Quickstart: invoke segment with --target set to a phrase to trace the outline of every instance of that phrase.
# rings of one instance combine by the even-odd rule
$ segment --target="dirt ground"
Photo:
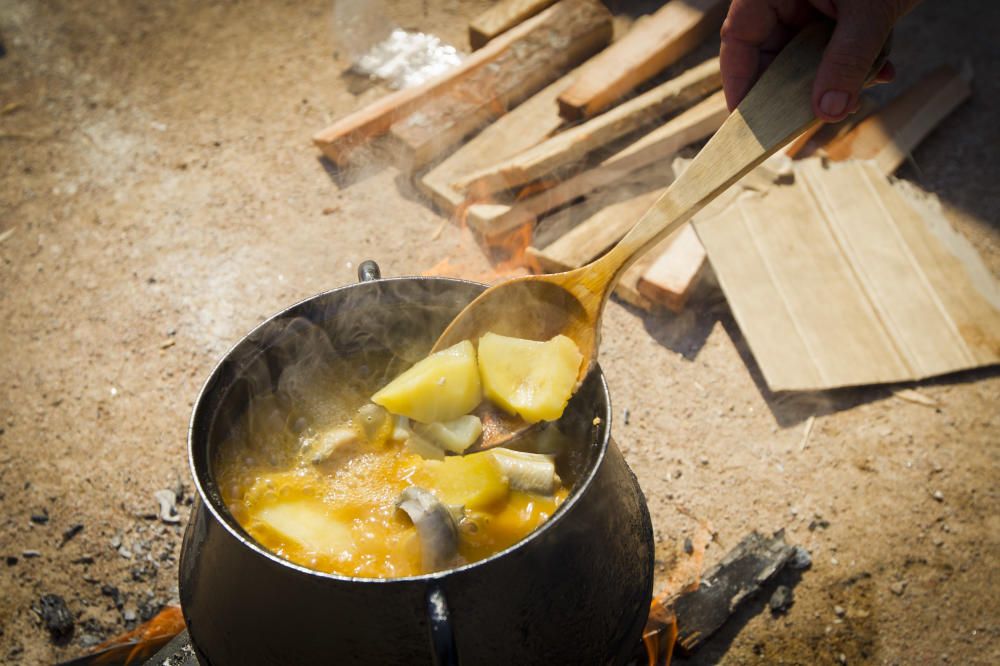
[[[320,161],[308,137],[332,119],[385,92],[340,75],[347,63],[332,37],[330,0],[160,3],[0,0],[0,33],[7,52],[0,60],[0,322],[0,639],[0,662],[43,663],[70,658],[176,600],[176,565],[188,504],[180,502],[181,524],[156,521],[154,491],[179,487],[190,497],[185,445],[187,420],[199,386],[224,351],[264,317],[303,297],[354,280],[357,262],[374,257],[392,275],[421,273],[454,249],[448,235],[429,240],[441,220],[391,165],[342,176]],[[646,315],[612,302],[606,315],[602,359],[617,410],[614,432],[646,492],[664,564],[696,524],[680,510],[710,522],[717,535],[706,556],[710,565],[749,531],[786,529],[789,541],[810,549],[814,564],[794,587],[795,603],[784,617],[751,606],[692,659],[692,663],[779,663],[1000,664],[1000,377],[995,370],[971,372],[919,385],[937,408],[901,400],[884,387],[803,395],[770,394],[720,293],[708,290],[687,314]],[[938,63],[969,59],[976,73],[974,97],[922,145],[900,174],[941,197],[955,226],[971,239],[995,275],[1000,272],[1000,197],[996,194],[999,90],[998,3],[927,1],[896,29],[895,59],[903,85]],[[395,20],[464,46],[464,26],[487,2],[392,2]],[[77,627],[67,644],[55,645],[32,609],[46,593],[64,596]],[[805,449],[800,445],[810,417],[815,417]]]

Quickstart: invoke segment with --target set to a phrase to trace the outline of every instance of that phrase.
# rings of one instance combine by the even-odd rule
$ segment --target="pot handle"
[[[438,583],[434,582],[429,587],[426,600],[427,606],[430,639],[434,666],[458,666],[458,660],[448,606],[443,592]]]
[[[370,259],[362,262],[358,267],[358,278],[359,282],[367,282],[377,280],[381,278],[381,273],[380,268],[375,261]]]

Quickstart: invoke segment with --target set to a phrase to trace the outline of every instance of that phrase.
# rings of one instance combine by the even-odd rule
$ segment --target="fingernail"
[[[837,117],[841,115],[845,112],[849,100],[849,96],[847,92],[835,90],[831,90],[824,93],[820,101],[820,110],[829,117]]]

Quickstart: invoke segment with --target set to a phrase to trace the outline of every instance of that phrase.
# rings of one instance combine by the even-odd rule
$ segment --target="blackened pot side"
[[[272,317],[235,346],[212,373],[196,403],[189,433],[189,453],[198,495],[184,539],[180,565],[180,597],[191,638],[202,664],[498,664],[596,664],[624,662],[636,647],[647,614],[652,588],[653,544],[650,516],[635,478],[610,437],[610,402],[603,375],[596,368],[568,406],[564,430],[579,440],[578,454],[567,463],[578,470],[572,494],[551,519],[522,542],[483,561],[426,576],[391,579],[360,579],[316,572],[278,558],[253,541],[228,514],[212,478],[212,453],[245,408],[255,383],[274,377],[288,355],[280,340],[294,322],[304,319],[325,329],[334,347],[349,353],[356,344],[393,346],[416,336],[425,351],[450,319],[484,287],[461,279],[425,278],[376,279],[317,295]],[[357,328],[371,325],[390,332],[371,339]]]

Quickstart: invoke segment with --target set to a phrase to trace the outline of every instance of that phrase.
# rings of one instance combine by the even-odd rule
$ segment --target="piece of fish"
[[[555,465],[552,458],[548,455],[518,451],[501,447],[497,447],[490,451],[506,476],[512,489],[534,494],[551,495],[559,486],[561,481],[555,470]]]
[[[430,571],[443,569],[453,562],[458,550],[458,529],[452,513],[431,492],[416,486],[410,486],[402,492],[396,502],[396,507],[407,514],[415,526],[420,543],[424,568]]]

